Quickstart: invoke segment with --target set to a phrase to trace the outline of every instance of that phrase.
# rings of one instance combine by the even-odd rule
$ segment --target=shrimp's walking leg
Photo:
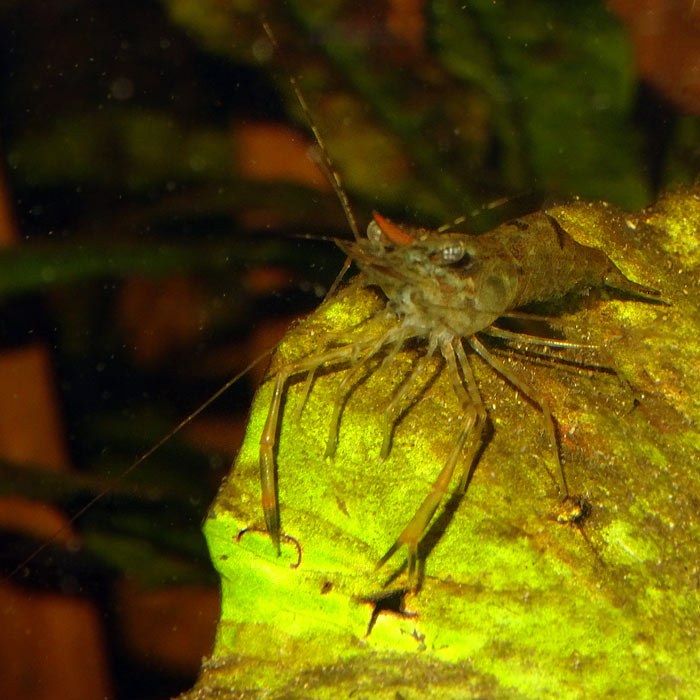
[[[423,372],[434,354],[435,348],[435,344],[431,344],[425,355],[420,358],[408,376],[399,387],[388,406],[385,408],[383,419],[383,440],[380,453],[380,457],[384,459],[388,456],[391,446],[392,430],[398,410],[401,401],[415,381]]]
[[[553,420],[548,405],[538,392],[522,379],[510,368],[492,354],[476,337],[472,336],[468,340],[471,347],[493,368],[533,402],[539,409],[542,414],[546,429],[554,455],[556,466],[556,473],[559,484],[560,495],[563,502],[568,496],[568,490],[559,452],[559,446]]]
[[[278,425],[280,403],[285,384],[289,376],[289,372],[280,371],[276,376],[273,394],[260,442],[259,460],[260,464],[261,494],[262,505],[267,530],[279,555],[280,551],[280,533],[279,512],[275,479],[274,456],[273,454]]]
[[[407,546],[408,576],[411,587],[417,588],[417,554],[418,544],[436,510],[449,488],[457,462],[460,457],[467,438],[471,436],[472,445],[478,444],[483,427],[483,421],[479,420],[480,410],[471,401],[460,376],[454,349],[460,347],[460,341],[455,339],[441,344],[441,351],[446,360],[448,375],[461,406],[464,423],[454,444],[446,462],[433,484],[431,490],[395,542],[377,564],[378,569],[404,544]],[[470,446],[468,454],[473,456],[476,448]],[[464,468],[469,469],[469,464]]]
[[[603,357],[602,364],[592,365],[588,364],[594,368],[608,371],[614,373],[621,385],[632,394],[637,395],[631,383],[616,365],[609,349],[601,345],[581,343],[563,340],[550,339],[532,335],[513,332],[491,326],[481,332],[486,335],[516,342],[527,344],[575,349],[591,349]]]
[[[475,456],[480,444],[480,439],[487,416],[486,410],[478,390],[476,382],[461,340],[455,342],[455,349],[466,384],[470,399],[476,410],[477,414],[477,424],[474,428],[474,437],[470,443],[469,450],[466,455],[459,488],[461,493],[465,492],[473,465]]]
[[[299,423],[312,386],[315,378],[317,367],[308,371],[302,390],[300,399],[294,414],[294,422]]]
[[[267,530],[278,553],[280,552],[280,531],[279,510],[275,474],[274,449],[278,432],[281,401],[287,381],[292,375],[304,372],[314,373],[318,367],[327,362],[341,362],[349,360],[356,351],[350,344],[339,348],[334,348],[289,364],[280,368],[275,378],[273,393],[261,438],[259,455],[262,505]]]
[[[339,431],[339,423],[345,398],[350,385],[368,361],[390,342],[398,341],[395,347],[397,351],[403,338],[402,334],[397,335],[396,329],[392,329],[372,344],[364,354],[360,354],[352,360],[351,366],[336,389],[325,454],[326,459],[331,457],[336,453]],[[396,352],[392,352],[388,357],[392,357]]]
[[[518,343],[560,348],[581,349],[597,349],[599,346],[592,344],[581,343],[564,340],[554,339],[517,332],[514,332],[492,326],[480,332],[487,335]]]
[[[579,343],[570,341],[551,339],[508,331],[493,326],[480,331],[486,335],[525,344],[576,349],[590,349],[595,350],[597,355],[601,355],[603,364],[589,365],[596,369],[600,369],[614,373],[623,388],[624,388],[636,397],[637,393],[629,380],[616,365],[609,349],[600,345]]]

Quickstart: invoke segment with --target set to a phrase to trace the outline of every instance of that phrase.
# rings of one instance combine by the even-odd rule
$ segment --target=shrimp
[[[315,373],[322,367],[347,368],[333,407],[325,456],[334,455],[344,394],[352,379],[368,367],[370,361],[383,354],[385,363],[408,341],[424,343],[426,350],[384,409],[381,456],[386,458],[391,448],[391,437],[400,404],[438,350],[459,403],[461,426],[443,466],[427,494],[386,554],[378,562],[377,569],[387,562],[404,544],[407,548],[408,576],[413,588],[417,586],[418,545],[433,516],[448,491],[459,463],[463,464],[458,488],[463,492],[488,418],[466,352],[470,349],[532,401],[542,415],[554,457],[558,486],[562,500],[569,496],[560,456],[554,421],[544,397],[492,353],[482,341],[483,335],[557,346],[583,347],[574,343],[518,334],[493,326],[495,321],[529,304],[554,300],[572,292],[583,293],[593,288],[608,287],[641,299],[658,299],[659,292],[628,279],[601,250],[578,243],[548,212],[536,212],[503,224],[480,236],[401,226],[375,212],[365,237],[335,242],[361,270],[351,284],[379,289],[385,299],[383,333],[360,332],[347,342],[338,343],[278,368],[274,377],[274,389],[260,441],[259,455],[263,512],[268,533],[279,553],[280,519],[275,476],[275,444],[279,426],[281,401],[288,381],[295,375],[307,374],[304,396]]]
[[[444,464],[430,490],[387,552],[377,561],[378,570],[401,548],[406,545],[410,587],[418,588],[418,544],[450,486],[459,462],[463,465],[458,489],[464,493],[488,416],[470,365],[465,345],[528,398],[541,412],[553,455],[561,502],[569,497],[552,413],[540,393],[497,357],[482,343],[481,335],[561,347],[591,347],[582,344],[514,333],[492,325],[500,318],[534,302],[549,302],[571,293],[606,287],[646,300],[658,300],[661,292],[629,280],[602,250],[578,243],[551,214],[540,211],[504,223],[480,236],[399,225],[375,212],[362,238],[341,179],[334,168],[322,136],[294,76],[288,75],[289,83],[319,147],[318,163],[341,204],[355,240],[333,239],[348,259],[326,298],[334,295],[337,284],[353,262],[361,269],[350,285],[378,288],[385,298],[383,332],[360,332],[346,342],[340,342],[278,367],[272,378],[274,387],[259,445],[261,500],[266,529],[279,556],[281,534],[275,456],[282,401],[288,383],[294,376],[307,374],[297,417],[301,414],[316,372],[323,367],[348,370],[338,389],[332,411],[325,455],[332,458],[337,448],[339,422],[347,389],[372,360],[383,354],[388,363],[408,340],[424,342],[426,350],[390,400],[383,413],[383,434],[380,456],[385,459],[390,452],[393,429],[401,403],[439,350],[459,406],[461,426]],[[270,25],[263,20],[263,27],[274,49],[280,48]]]

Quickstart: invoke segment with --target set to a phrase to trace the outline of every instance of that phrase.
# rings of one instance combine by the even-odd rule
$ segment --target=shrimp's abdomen
[[[604,286],[609,283],[608,277],[613,270],[625,279],[602,250],[577,243],[552,216],[542,212],[538,212],[502,224],[483,236],[498,241],[515,260],[518,272],[517,292],[513,304],[514,309],[532,302],[546,301],[561,297],[572,291]]]

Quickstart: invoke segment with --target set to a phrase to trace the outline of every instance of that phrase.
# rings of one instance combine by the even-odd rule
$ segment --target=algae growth
[[[579,203],[548,210],[579,241],[601,247],[630,278],[661,290],[666,304],[654,304],[600,290],[550,306],[551,326],[571,340],[595,344],[597,349],[533,352],[501,345],[500,355],[546,398],[556,419],[569,489],[586,507],[567,516],[557,497],[556,474],[540,415],[530,402],[476,357],[472,365],[493,427],[464,498],[455,495],[439,509],[421,546],[424,567],[421,591],[407,591],[402,551],[377,573],[374,566],[410,518],[444,462],[457,430],[458,407],[446,375],[437,359],[419,397],[396,425],[390,457],[380,462],[381,410],[421,350],[403,351],[383,367],[376,366],[349,392],[343,411],[337,455],[324,460],[330,413],[343,370],[333,368],[317,377],[299,421],[294,418],[304,377],[289,382],[277,451],[282,530],[299,544],[301,562],[294,542],[284,539],[280,558],[266,535],[246,528],[263,528],[258,477],[258,445],[273,386],[268,379],[255,400],[244,446],[204,525],[213,561],[222,578],[223,607],[215,648],[189,698],[240,697],[330,698],[354,689],[366,698],[466,697],[573,698],[612,696],[626,698],[693,697],[700,692],[696,643],[700,620],[698,570],[700,475],[698,471],[700,360],[697,333],[700,323],[697,261],[687,253],[700,226],[699,190],[669,194],[651,209],[628,215],[606,205]],[[378,291],[347,288],[288,333],[269,373],[291,358],[313,352],[330,332],[351,334],[358,321],[375,313],[384,303]]]

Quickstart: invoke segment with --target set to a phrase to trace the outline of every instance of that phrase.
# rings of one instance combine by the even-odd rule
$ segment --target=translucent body
[[[572,343],[520,335],[491,326],[496,319],[531,302],[551,300],[577,290],[606,286],[643,297],[657,296],[657,292],[627,279],[602,251],[579,244],[548,214],[539,212],[506,223],[480,236],[399,227],[376,213],[364,237],[351,242],[336,242],[363,271],[354,284],[379,287],[387,299],[384,312],[391,322],[384,335],[355,334],[352,341],[328,348],[277,369],[273,394],[261,440],[260,463],[263,508],[267,530],[279,550],[280,526],[274,458],[281,402],[289,378],[307,372],[306,396],[314,373],[323,366],[347,370],[337,392],[330,422],[326,456],[332,456],[337,445],[338,425],[346,392],[354,378],[366,369],[368,362],[382,353],[387,363],[408,339],[424,339],[427,351],[389,400],[383,414],[382,457],[390,453],[393,425],[402,400],[415,384],[431,358],[439,348],[452,387],[460,404],[459,428],[446,461],[420,506],[378,565],[385,563],[403,544],[407,545],[409,582],[417,586],[417,546],[432,517],[449,488],[458,464],[462,464],[461,490],[465,488],[486,420],[486,412],[472,373],[464,343],[531,400],[541,411],[554,455],[561,496],[566,499],[568,493],[559,454],[554,425],[548,406],[541,395],[488,350],[478,337],[480,333],[538,344],[577,346]]]

